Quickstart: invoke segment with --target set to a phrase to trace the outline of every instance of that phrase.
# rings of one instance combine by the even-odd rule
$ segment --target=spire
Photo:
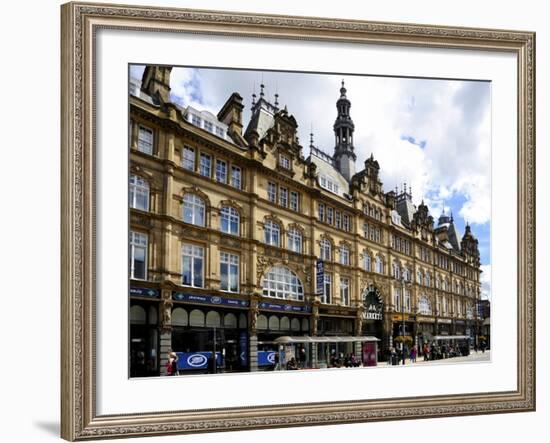
[[[335,135],[335,148],[333,158],[336,167],[343,176],[349,181],[355,173],[355,165],[356,155],[354,152],[353,140],[354,124],[351,118],[350,113],[351,103],[347,97],[347,92],[343,78],[340,90],[340,96],[336,103],[337,111],[337,117],[333,127]]]

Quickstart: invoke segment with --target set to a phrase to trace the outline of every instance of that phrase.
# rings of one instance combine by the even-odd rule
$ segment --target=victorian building
[[[351,106],[343,81],[337,98],[332,154],[315,146],[312,137],[307,158],[297,136],[298,124],[287,108],[266,99],[262,89],[258,97],[253,96],[250,122],[243,122],[243,98],[235,91],[216,115],[190,107],[182,108],[170,100],[170,67],[147,66],[141,79],[130,83],[130,160],[129,183],[130,229],[130,322],[131,376],[162,374],[168,351],[190,353],[218,352],[225,371],[255,371],[264,368],[262,353],[273,347],[273,341],[282,336],[330,337],[371,336],[378,338],[382,356],[398,336],[406,335],[418,345],[440,335],[475,335],[479,326],[475,308],[480,296],[480,261],[477,243],[468,225],[461,239],[451,215],[442,214],[436,223],[425,203],[414,206],[409,188],[385,191],[379,176],[380,166],[371,154],[362,166],[357,164]],[[361,353],[361,346],[328,341],[310,346],[303,361],[310,367],[324,366],[332,352]],[[315,274],[321,263],[322,275]]]

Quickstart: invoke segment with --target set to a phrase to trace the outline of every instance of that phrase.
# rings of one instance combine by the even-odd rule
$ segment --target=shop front
[[[282,336],[308,336],[310,332],[310,319],[311,307],[302,305],[295,305],[264,301],[258,304],[259,312],[257,319],[257,362],[259,371],[273,370],[293,358],[299,368],[311,367],[312,356],[310,351],[304,344],[299,342],[287,344],[283,348],[275,341]]]
[[[413,345],[417,345],[415,333],[416,329],[416,318],[414,315],[406,314],[394,314],[392,317],[393,325],[392,323],[393,345],[397,350],[407,349],[411,349]]]
[[[178,369],[180,373],[207,372],[239,372],[248,371],[248,320],[247,316],[249,301],[240,299],[206,295],[187,294],[173,291],[172,328],[171,342],[173,351],[178,355]]]
[[[362,335],[376,337],[380,338],[384,337],[384,307],[381,295],[377,288],[371,284],[363,293],[363,304],[362,325],[361,329]],[[373,348],[372,344],[364,343],[362,346],[362,360],[365,362],[373,362],[372,356]],[[376,345],[377,351],[376,359],[380,361],[382,349],[377,346]]]
[[[130,325],[130,377],[136,377],[155,376],[159,374],[159,291],[151,288],[145,288],[131,287],[130,292],[129,321]]]
[[[361,357],[355,353],[358,353],[353,341],[335,340],[330,341],[330,337],[340,337],[353,336],[355,327],[355,315],[347,310],[327,309],[325,312],[320,314],[317,326],[317,336],[327,338],[316,343],[315,349],[316,362],[317,366],[321,368],[342,366],[346,360],[351,358],[352,356],[359,361]]]
[[[424,345],[429,345],[433,340],[433,336],[437,335],[436,334],[435,327],[435,320],[433,317],[423,316],[417,316],[417,338],[419,355],[423,355],[423,351]]]
[[[437,322],[437,328],[436,335],[440,335],[443,336],[447,335],[451,335],[452,320],[451,319],[439,318]]]

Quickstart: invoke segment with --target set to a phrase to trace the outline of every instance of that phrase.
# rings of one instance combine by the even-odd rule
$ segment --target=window
[[[204,267],[204,249],[198,246],[186,244],[184,244],[182,254],[182,284],[186,286],[199,287],[203,287],[204,283],[203,275]]]
[[[289,157],[288,157],[284,155],[280,155],[279,163],[281,167],[285,168],[286,169],[290,169],[290,165],[291,166]]]
[[[342,215],[340,211],[335,211],[335,225],[337,229],[341,229],[342,227]]]
[[[350,263],[350,256],[349,249],[347,246],[343,245],[340,248],[340,264],[345,265],[349,265]]]
[[[411,281],[411,273],[408,268],[404,267],[402,271],[403,277],[405,281]]]
[[[431,285],[431,278],[430,273],[426,273],[425,278],[425,285],[428,287],[432,286]]]
[[[278,246],[280,245],[280,228],[278,224],[270,220],[269,220],[264,224],[265,243],[269,245]]]
[[[146,280],[147,258],[147,254],[148,240],[147,235],[142,233],[131,231],[130,236],[130,275],[132,279],[139,279]]]
[[[218,126],[216,126],[215,129],[216,135],[222,138],[224,138],[224,129]]]
[[[402,310],[402,306],[401,289],[400,287],[395,287],[394,290],[394,306],[396,311],[400,311]]]
[[[432,311],[431,304],[429,300],[426,296],[422,296],[419,301],[419,313],[425,315],[431,315]]]
[[[242,182],[241,168],[236,166],[232,166],[231,171],[231,185],[236,188],[241,190]]]
[[[195,170],[195,152],[193,148],[185,146],[183,149],[182,165],[184,169],[185,169],[193,171]]]
[[[350,282],[349,278],[340,277],[340,299],[342,304],[346,306],[349,306],[350,302]]]
[[[213,125],[210,121],[206,121],[205,119],[204,124],[204,129],[210,132],[213,132]]]
[[[343,216],[343,229],[346,231],[350,231],[350,219],[349,215],[345,214]]]
[[[202,123],[202,119],[198,116],[194,114],[192,114],[191,117],[192,124],[200,127]]]
[[[130,175],[130,207],[136,209],[147,211],[149,210],[149,186],[148,182],[141,177],[136,175]]]
[[[326,176],[321,176],[319,182],[320,186],[325,189],[333,193],[338,194],[339,192],[339,187],[337,183],[330,178]]]
[[[216,181],[219,182],[223,183],[227,183],[227,163],[224,161],[220,160],[216,160]]]
[[[150,129],[143,126],[139,126],[138,137],[138,142],[137,146],[139,151],[147,154],[152,155],[153,151],[153,131]]]
[[[411,295],[410,290],[406,289],[405,291],[405,295],[404,300],[405,304],[404,309],[405,307],[405,312],[411,312]]]
[[[283,187],[280,187],[279,190],[279,204],[284,207],[287,207],[288,205],[288,189]]]
[[[288,249],[292,251],[297,253],[301,253],[302,251],[302,236],[299,230],[295,228],[291,228],[288,232]]]
[[[268,183],[268,200],[273,203],[276,203],[277,201],[277,186],[275,183],[269,182]]]
[[[368,254],[370,253],[365,252],[364,259],[364,268],[366,271],[371,272],[371,264],[372,266],[371,260],[371,256]]]
[[[220,226],[222,232],[234,235],[239,235],[240,231],[240,217],[238,211],[234,208],[229,206],[221,207],[220,216]]]
[[[368,223],[364,223],[363,227],[364,231],[364,235],[368,240],[369,234],[369,227]]]
[[[220,289],[224,291],[235,292],[239,292],[239,256],[237,255],[224,252],[220,252],[220,279],[221,277]]]
[[[285,266],[273,266],[265,275],[263,282],[263,295],[265,296],[293,300],[304,300],[304,291],[302,283],[296,274]]]
[[[205,203],[201,198],[194,194],[185,194],[183,201],[183,222],[201,226],[205,226]]]
[[[331,302],[332,296],[331,298],[332,292],[332,275],[328,273],[324,272],[324,284],[323,293],[321,298],[321,302],[326,304],[330,304]]]
[[[394,261],[392,267],[393,277],[398,280],[400,279],[401,271],[400,267],[398,263]]]
[[[326,220],[327,223],[332,225],[333,223],[333,215],[334,211],[332,207],[327,207]]]
[[[377,256],[375,260],[375,272],[382,274],[384,273],[384,269],[383,262],[380,256]]]
[[[299,197],[297,192],[291,191],[290,194],[290,209],[291,209],[297,212],[299,211]]]
[[[325,220],[325,206],[323,203],[319,203],[318,206],[318,216],[320,221],[324,222]]]
[[[211,177],[211,159],[210,155],[202,153],[201,152],[200,159],[200,174],[203,176],[207,177]]]
[[[324,239],[320,241],[320,253],[321,259],[327,261],[331,261],[331,244],[329,240],[325,239]]]
[[[420,285],[424,284],[423,283],[423,275],[421,271],[418,271],[417,274],[417,283]]]

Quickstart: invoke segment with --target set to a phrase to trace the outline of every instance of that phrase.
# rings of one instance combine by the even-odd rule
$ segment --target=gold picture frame
[[[61,6],[62,38],[61,44],[62,100],[61,130],[62,148],[62,225],[61,382],[61,436],[70,441],[104,438],[221,431],[450,416],[528,411],[535,411],[535,34],[531,32],[462,28],[415,24],[368,22],[351,20],[267,15],[213,11],[82,3],[74,2]],[[100,416],[96,412],[95,367],[95,209],[94,130],[95,100],[94,40],[97,29],[170,32],[232,36],[363,43],[435,48],[451,48],[509,52],[517,55],[518,93],[517,101],[518,129],[517,157],[518,161],[517,323],[518,345],[517,389],[513,391],[376,400],[338,401],[304,404],[162,412]]]

